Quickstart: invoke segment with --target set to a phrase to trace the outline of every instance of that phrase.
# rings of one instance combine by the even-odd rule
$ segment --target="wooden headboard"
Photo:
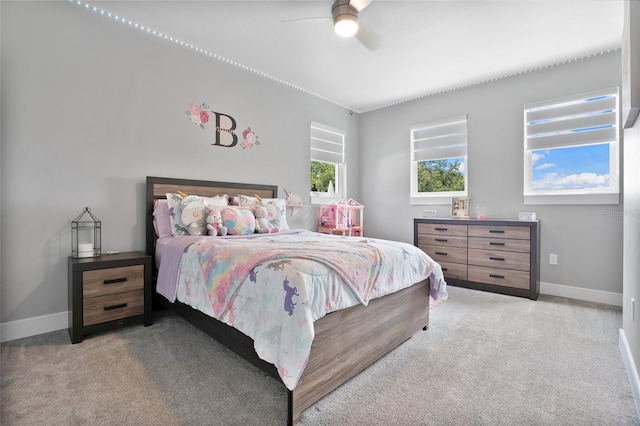
[[[277,198],[278,194],[278,187],[273,185],[221,182],[172,178],[160,177],[147,177],[146,184],[146,207],[147,211],[146,220],[146,252],[155,259],[155,245],[156,237],[153,225],[153,208],[155,200],[166,198],[166,193],[175,193],[179,191],[191,195],[197,195],[210,197],[226,194],[230,196],[244,195],[251,196],[257,195],[262,198]]]

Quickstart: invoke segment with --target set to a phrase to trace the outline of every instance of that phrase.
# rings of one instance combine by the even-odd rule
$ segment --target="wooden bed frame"
[[[367,307],[360,305],[328,314],[314,323],[315,335],[309,359],[301,378],[293,391],[288,390],[288,407],[287,424],[292,425],[300,421],[302,411],[362,371],[422,329],[427,330],[429,319],[429,281],[425,280],[401,291],[370,301]],[[154,290],[157,272],[155,265],[155,243],[156,237],[153,225],[153,208],[154,200],[166,197],[166,193],[182,192],[200,196],[231,195],[257,195],[263,198],[277,198],[277,186],[218,182],[155,177],[147,177],[146,202],[147,213],[146,226],[147,253],[154,258]],[[171,303],[154,291],[155,301],[174,311],[205,332],[277,380],[281,382],[275,366],[260,359],[255,352],[252,339],[235,329],[180,302]]]

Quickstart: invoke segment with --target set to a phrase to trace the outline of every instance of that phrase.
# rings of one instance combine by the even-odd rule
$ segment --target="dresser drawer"
[[[435,235],[429,234],[418,234],[418,245],[423,246],[441,246],[454,247],[467,248],[467,237],[463,236]]]
[[[136,290],[142,290],[144,287],[144,265],[132,265],[134,266],[117,267],[85,271],[82,273],[83,289],[83,298],[88,298]]]
[[[468,230],[469,236],[478,237],[517,239],[530,240],[530,231],[529,227],[503,226],[489,226],[471,225]]]
[[[93,297],[88,299],[84,299],[83,314],[83,326],[86,326],[143,314],[144,312],[144,290],[139,290],[102,296]]]
[[[450,278],[452,279],[467,280],[467,264],[461,264],[446,262],[440,262],[441,267],[445,277],[445,279]]]
[[[508,287],[523,289],[529,289],[530,285],[530,277],[528,272],[513,270],[501,269],[468,265],[468,280],[475,282],[484,283]]]
[[[490,250],[468,249],[468,261],[469,265],[475,265],[499,268],[512,269],[524,271],[530,271],[530,257],[529,253],[501,251],[497,250]]]
[[[427,246],[420,246],[420,248],[426,252],[432,259],[439,263],[444,262],[466,264],[467,262],[467,249],[465,248],[425,245]]]
[[[456,225],[444,224],[422,223],[418,223],[418,234],[434,234],[438,235],[461,236],[467,237],[467,225]]]
[[[518,239],[520,240],[512,239],[486,238],[479,237],[469,237],[468,242],[468,246],[473,249],[494,250],[514,251],[528,253],[530,252],[530,244],[529,240]]]

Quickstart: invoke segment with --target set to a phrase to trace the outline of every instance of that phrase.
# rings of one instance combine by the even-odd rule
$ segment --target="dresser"
[[[86,334],[102,331],[141,321],[146,325],[150,325],[152,321],[151,304],[151,256],[141,252],[127,252],[115,254],[107,254],[92,258],[68,258],[69,288],[69,332],[72,343],[80,343]]]
[[[423,219],[415,218],[414,223],[414,244],[420,248],[441,265],[447,283],[451,285],[529,298],[535,301],[539,295],[539,261],[540,221],[500,220],[448,219]]]

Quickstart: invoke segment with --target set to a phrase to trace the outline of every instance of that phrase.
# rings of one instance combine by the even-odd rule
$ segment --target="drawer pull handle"
[[[490,233],[498,233],[503,234],[506,232],[503,230],[489,230]]]
[[[449,253],[443,252],[435,252],[436,255],[441,255],[445,256]]]
[[[488,259],[498,261],[502,261],[506,260],[503,258],[495,257],[491,257]]]
[[[449,271],[448,270],[448,268],[444,267],[445,268],[441,268],[443,272]]]
[[[492,278],[498,278],[503,279],[506,278],[502,275],[499,275],[491,274],[489,276]]]
[[[105,280],[103,282],[105,285],[119,283],[128,281],[126,277],[122,277],[124,278],[121,278]]]
[[[122,303],[117,305],[105,306],[104,309],[103,307],[104,311],[108,311],[118,309],[127,307],[127,303]]]
[[[504,246],[505,244],[506,243],[496,242],[490,242],[489,245],[498,246]]]
[[[447,228],[442,228],[436,227],[435,230],[438,231],[446,231],[449,229]]]
[[[448,239],[442,239],[436,238],[435,241],[438,242],[448,242]]]

